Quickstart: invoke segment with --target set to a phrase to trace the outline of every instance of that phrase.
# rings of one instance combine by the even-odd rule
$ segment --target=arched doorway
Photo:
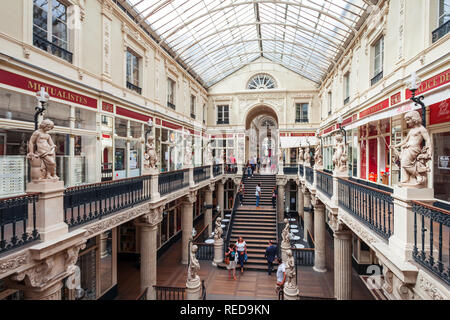
[[[278,165],[278,160],[277,156],[278,150],[278,118],[274,110],[268,106],[263,105],[261,106],[256,106],[249,111],[246,117],[246,136],[245,159],[246,162],[252,159],[259,159],[261,164],[261,173],[266,174],[271,174],[276,173]]]

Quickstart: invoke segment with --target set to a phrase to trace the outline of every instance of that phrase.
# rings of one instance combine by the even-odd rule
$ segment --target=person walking
[[[261,171],[261,162],[259,156],[257,159],[257,173],[259,174],[261,173],[260,169]]]
[[[286,266],[281,257],[279,257],[278,260],[279,265],[278,266],[277,271],[277,275],[276,292],[278,296],[279,292],[283,290],[286,278]]]
[[[249,161],[247,163],[247,176],[248,178],[252,177],[253,173],[252,172],[252,167]]]
[[[241,273],[245,272],[244,271],[244,262],[246,262],[247,258],[247,250],[246,243],[243,239],[242,236],[240,236],[235,244],[237,249],[238,257],[238,261],[241,267]]]
[[[261,193],[261,183],[258,183],[256,187],[255,195],[256,197],[256,207],[259,208],[259,205]]]
[[[265,255],[266,260],[267,258],[268,266],[268,275],[270,276],[273,271],[273,262],[277,255],[277,247],[273,242],[272,240],[269,240],[268,247],[266,248]]]
[[[238,191],[238,193],[240,205],[241,207],[243,204],[244,192],[245,188],[244,183],[241,181]]]
[[[272,191],[272,207],[275,208],[276,208],[276,204],[277,194],[276,187],[274,187]]]
[[[229,264],[228,262],[227,266],[229,277],[230,280],[231,278],[231,273],[233,276],[233,280],[236,280],[236,269],[238,258],[237,251],[236,253],[236,248],[235,244],[230,244],[230,245],[227,252],[225,254],[226,258],[230,259],[229,260]]]

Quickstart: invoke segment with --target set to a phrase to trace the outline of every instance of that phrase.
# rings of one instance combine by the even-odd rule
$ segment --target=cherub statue
[[[46,179],[53,180],[59,180],[59,178],[56,174],[56,155],[55,151],[56,147],[48,131],[53,130],[54,124],[50,119],[46,119],[41,122],[38,130],[34,131],[28,143],[28,152],[27,157],[30,161],[31,169],[31,177],[32,181],[37,181]]]
[[[390,148],[396,148],[401,147],[400,160],[400,165],[402,172],[401,176],[404,177],[400,183],[402,185],[420,188],[426,187],[427,183],[427,173],[431,170],[427,167],[427,163],[431,158],[431,141],[427,130],[421,123],[421,118],[419,112],[415,111],[411,111],[405,114],[405,122],[411,129],[404,140],[398,144],[393,146],[391,144]],[[423,142],[426,144],[422,147]]]
[[[286,276],[286,286],[292,288],[296,286],[296,278],[295,263],[292,251],[293,250],[289,249],[286,252],[287,260],[285,264],[286,264],[286,270],[285,268]]]
[[[196,257],[196,253],[198,249],[197,245],[193,245],[191,246],[190,255],[190,261],[188,269],[188,281],[194,281],[198,279],[199,279],[198,272],[200,269],[200,265]]]
[[[305,152],[304,159],[305,165],[309,166],[311,165],[311,161],[310,148],[308,147],[305,148]]]
[[[183,135],[183,137],[186,142],[184,157],[184,165],[187,167],[192,165],[192,145],[191,136],[189,132],[190,131],[185,131]]]
[[[218,217],[216,220],[215,225],[214,236],[214,240],[217,241],[221,239],[223,232],[223,230],[221,226],[221,217]]]
[[[315,148],[314,158],[315,162],[315,166],[318,167],[322,167],[323,165],[323,161],[321,144],[320,139],[319,141]]]
[[[213,160],[212,152],[211,147],[211,140],[209,140],[206,142],[206,146],[204,148],[204,157],[205,165],[211,165]]]
[[[303,163],[304,159],[304,152],[303,148],[300,147],[299,150],[298,161],[299,163]]]
[[[346,172],[347,170],[347,156],[345,148],[345,143],[343,142],[343,138],[342,134],[338,133],[335,138],[336,140],[336,145],[333,147],[335,151],[332,158],[335,170],[338,172]]]
[[[146,145],[146,150],[144,154],[144,160],[145,158],[144,167],[146,168],[155,169],[156,167],[157,159],[157,155],[155,151],[154,142],[154,137],[150,135],[148,138]]]
[[[289,223],[288,219],[284,219],[285,226],[283,230],[282,231],[282,246],[286,247],[290,247],[290,236]]]

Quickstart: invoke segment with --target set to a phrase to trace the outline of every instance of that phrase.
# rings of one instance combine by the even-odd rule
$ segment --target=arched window
[[[271,89],[276,88],[276,83],[275,81],[270,75],[266,74],[257,74],[249,81],[247,85],[247,89],[253,90],[262,89]]]

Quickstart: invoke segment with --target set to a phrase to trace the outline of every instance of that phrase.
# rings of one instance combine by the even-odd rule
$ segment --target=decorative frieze
[[[18,268],[25,265],[29,262],[29,256],[30,256],[28,251],[21,253],[17,255],[11,255],[4,259],[0,260],[0,275],[13,271]]]

